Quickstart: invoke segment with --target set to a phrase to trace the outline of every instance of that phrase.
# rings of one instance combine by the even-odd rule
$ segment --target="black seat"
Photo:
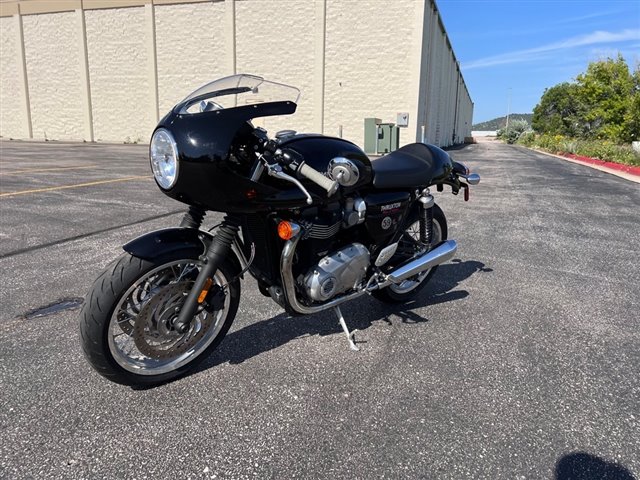
[[[434,179],[448,175],[452,168],[451,159],[447,153],[435,146],[421,143],[416,143],[408,145],[372,161],[372,168],[374,173],[373,184],[376,188],[384,189],[423,186],[431,184]]]

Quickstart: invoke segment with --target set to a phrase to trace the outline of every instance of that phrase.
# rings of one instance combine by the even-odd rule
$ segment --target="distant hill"
[[[479,123],[472,126],[472,130],[479,131],[491,131],[498,130],[506,126],[506,122],[507,116],[496,118],[488,121]],[[510,121],[524,119],[530,124],[532,119],[532,114],[510,114],[509,117]]]

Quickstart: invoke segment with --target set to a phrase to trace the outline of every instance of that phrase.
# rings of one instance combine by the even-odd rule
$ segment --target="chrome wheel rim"
[[[108,329],[108,343],[111,354],[118,365],[130,372],[141,375],[158,375],[173,371],[185,365],[202,353],[216,338],[224,325],[230,302],[228,292],[220,309],[212,312],[201,309],[196,313],[187,332],[180,334],[168,328],[171,319],[165,313],[173,308],[176,315],[201,266],[201,262],[190,259],[181,259],[161,265],[142,276],[122,295],[113,312]],[[149,303],[154,301],[154,297],[168,291],[162,309],[164,323],[148,324],[141,328],[140,322],[148,322]],[[161,357],[154,358],[142,352],[135,343],[140,339],[140,335],[144,335],[146,339],[152,339],[153,345],[157,347],[167,346]],[[227,284],[227,279],[219,269],[213,278],[214,284],[222,287]],[[156,307],[154,318],[158,317],[160,307]],[[172,354],[172,347],[176,353]]]
[[[396,294],[405,294],[414,290],[425,280],[431,270],[432,269],[428,269],[410,278],[403,281],[399,285],[391,284],[388,288]],[[414,247],[418,247],[414,257],[421,255],[424,251],[424,248],[419,248],[420,242],[420,222],[416,221],[406,229],[401,240],[413,245]],[[442,241],[442,230],[440,225],[436,219],[433,219],[433,225],[431,245],[436,245]]]

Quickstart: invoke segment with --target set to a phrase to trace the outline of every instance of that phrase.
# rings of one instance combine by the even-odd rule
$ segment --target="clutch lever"
[[[313,203],[313,199],[309,193],[301,183],[295,178],[283,172],[282,167],[278,164],[267,164],[267,171],[268,175],[294,184],[300,189],[307,198],[306,202],[309,206]]]

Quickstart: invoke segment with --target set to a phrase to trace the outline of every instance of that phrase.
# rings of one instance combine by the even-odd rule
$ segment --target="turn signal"
[[[211,287],[213,283],[212,279],[208,278],[206,281],[205,285],[198,298],[198,304],[202,304],[207,296]]]
[[[288,240],[292,238],[294,234],[294,232],[293,227],[291,223],[287,221],[281,221],[278,225],[278,229],[277,227],[279,237],[283,240]]]

